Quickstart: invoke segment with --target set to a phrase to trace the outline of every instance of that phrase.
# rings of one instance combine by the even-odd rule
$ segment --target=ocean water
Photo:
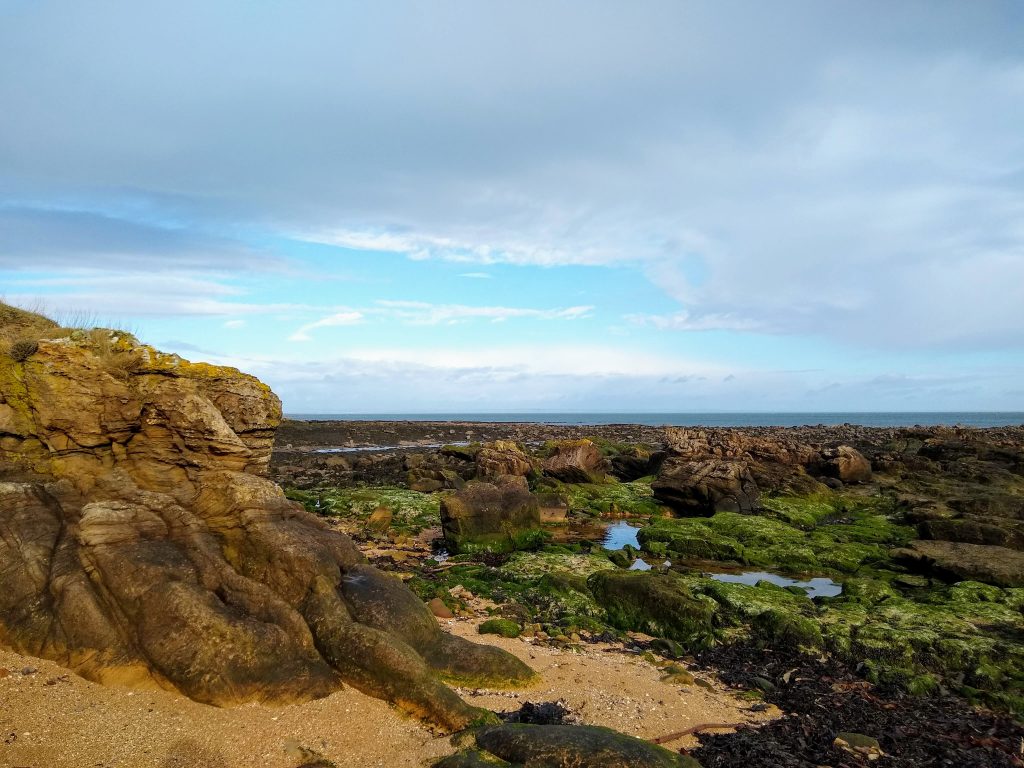
[[[966,412],[819,412],[795,413],[776,412],[647,413],[639,412],[589,412],[558,413],[554,412],[355,414],[334,413],[302,414],[287,414],[288,418],[308,420],[402,421],[526,422],[574,425],[637,424],[656,426],[700,426],[717,427],[835,425],[849,424],[874,427],[951,426],[991,427],[1017,425],[1024,425],[1024,412]]]

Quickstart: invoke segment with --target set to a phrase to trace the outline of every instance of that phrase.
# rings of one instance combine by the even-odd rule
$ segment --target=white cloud
[[[237,319],[229,320],[223,323],[223,327],[229,329],[239,329],[245,327],[246,323],[245,320]]]
[[[588,317],[594,308],[590,305],[551,309],[542,309],[496,306],[445,305],[424,302],[408,301],[380,300],[376,304],[382,309],[384,314],[406,322],[429,325],[456,322],[473,319],[486,319],[497,321],[522,318],[544,320],[576,320]]]
[[[467,273],[461,273],[459,276],[463,278],[476,279],[492,279],[493,276],[489,273],[483,272],[469,272]]]
[[[365,318],[364,313],[354,310],[347,310],[338,312],[302,326],[287,338],[291,341],[311,341],[309,333],[317,328],[355,325],[364,322]]]

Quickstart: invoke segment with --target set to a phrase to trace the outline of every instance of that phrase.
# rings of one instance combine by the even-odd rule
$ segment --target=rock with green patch
[[[540,525],[539,505],[536,498],[527,490],[512,484],[495,485],[490,483],[474,482],[466,485],[465,489],[444,496],[441,501],[440,512],[443,535],[450,551],[462,553],[487,552],[507,552],[534,547],[543,541],[544,535]]]
[[[600,726],[548,725],[509,724],[480,729],[476,735],[477,747],[511,764],[539,768],[568,768],[572,766],[586,766],[590,768],[699,768],[699,764],[692,758],[679,755],[657,745]],[[473,767],[473,763],[441,764],[435,768],[449,768],[464,765]]]
[[[543,462],[542,467],[545,475],[567,483],[588,483],[601,482],[609,468],[607,461],[600,450],[591,440],[581,440],[560,441],[551,446],[551,453]]]
[[[712,620],[716,607],[715,602],[709,598],[692,594],[684,580],[671,573],[637,572],[614,570],[595,573],[588,580],[588,586],[599,604],[604,608],[612,625],[621,629],[639,631],[676,641],[690,651],[709,646],[714,638]]]
[[[478,628],[479,634],[496,634],[508,638],[514,638],[519,636],[522,631],[522,627],[514,621],[508,619],[498,618],[495,618],[484,621]]]

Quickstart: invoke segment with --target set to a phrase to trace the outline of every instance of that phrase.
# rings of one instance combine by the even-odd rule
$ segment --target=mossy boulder
[[[460,491],[441,497],[440,518],[445,541],[450,551],[460,553],[489,552],[507,552],[535,547],[544,540],[538,502],[535,496],[520,486],[512,484],[495,485],[483,482],[472,482]]]
[[[517,623],[509,619],[498,618],[495,618],[484,621],[478,628],[479,634],[494,634],[509,638],[514,638],[519,636],[522,631],[522,627]]]
[[[620,629],[637,631],[674,640],[691,651],[711,645],[714,635],[712,621],[716,608],[715,602],[709,598],[693,594],[683,579],[671,573],[637,572],[616,570],[597,572],[588,579],[587,584],[594,597],[607,613],[609,622]]]
[[[475,735],[477,750],[466,750],[435,764],[435,768],[473,768],[500,765],[509,765],[536,768],[570,768],[578,766],[590,768],[699,768],[699,764],[692,758],[679,755],[657,745],[600,726],[547,725],[510,724],[481,728]]]

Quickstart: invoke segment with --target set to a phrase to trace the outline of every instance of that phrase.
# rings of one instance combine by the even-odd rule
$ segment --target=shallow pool
[[[756,571],[752,572],[730,573],[711,573],[705,574],[714,580],[730,583],[737,583],[751,585],[755,585],[760,581],[767,581],[782,587],[795,586],[805,590],[809,597],[834,597],[840,595],[843,589],[842,585],[824,577],[818,577],[802,581],[781,576],[770,572]]]
[[[619,521],[610,525],[605,529],[602,547],[609,550],[618,550],[623,549],[627,544],[639,549],[640,546],[638,541],[637,534],[639,527],[631,525],[625,521]]]

